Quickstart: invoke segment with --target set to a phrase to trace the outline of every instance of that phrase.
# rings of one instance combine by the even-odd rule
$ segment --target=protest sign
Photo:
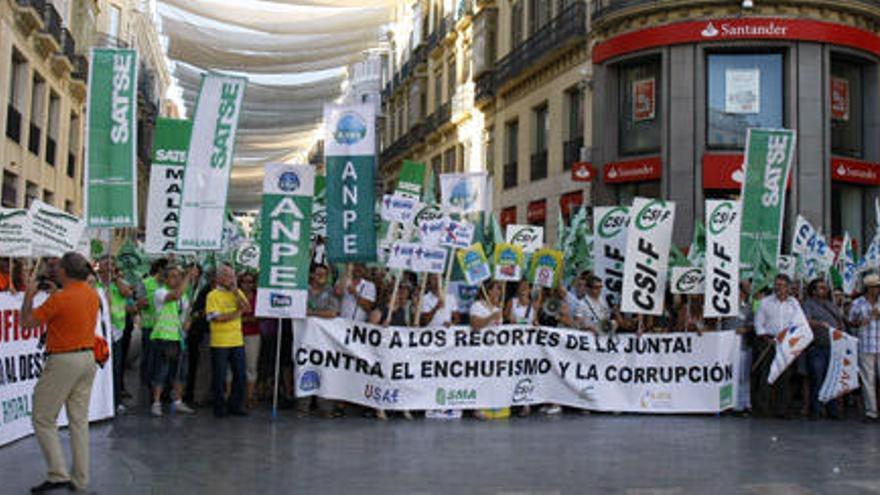
[[[137,205],[137,136],[136,117],[137,113],[138,55],[135,50],[124,49],[92,48],[88,80],[87,137],[85,141],[85,196],[84,207],[87,226],[94,228],[137,227],[138,218]]]
[[[317,396],[391,410],[467,409],[494,408],[550,403],[591,410],[654,413],[715,413],[732,407],[736,396],[739,338],[733,331],[713,332],[698,336],[690,334],[623,335],[611,338],[574,330],[514,325],[486,328],[474,333],[469,327],[433,328],[383,327],[349,321],[310,318],[297,324],[294,334],[295,385],[297,397]]]
[[[39,257],[45,256],[52,257],[62,257],[66,252],[76,251],[86,226],[82,219],[35,199],[31,204],[29,211],[29,216],[31,220],[32,250],[32,256]]]
[[[543,227],[528,225],[509,225],[506,227],[505,240],[508,243],[513,244],[521,247],[524,253],[532,253],[542,248],[544,241],[544,234]]]
[[[375,170],[376,166],[375,111],[374,104],[358,105],[326,105],[324,109],[324,121],[328,133],[325,137],[327,215],[327,256],[330,262],[371,262],[377,259],[377,249],[375,221]]]
[[[27,209],[12,209],[0,208],[0,251],[4,256],[15,257],[29,257],[31,254],[31,221]]]
[[[803,254],[807,252],[808,248],[808,242],[815,236],[816,232],[808,220],[798,214],[795,226],[792,244],[792,253],[797,254]]]
[[[260,254],[259,245],[252,241],[248,241],[236,247],[234,254],[233,261],[237,268],[244,268],[256,270],[259,268]]]
[[[230,173],[232,166],[233,152],[247,79],[214,73],[203,75],[196,107],[193,113],[193,121],[190,141],[184,173],[177,244],[177,250],[221,250]]]
[[[326,237],[327,229],[326,192],[326,177],[322,175],[315,175],[315,190],[312,208],[311,235],[313,243],[319,237]]]
[[[777,130],[748,128],[747,132],[745,164],[745,178],[742,185],[741,195],[742,201],[740,262],[750,268],[758,258],[762,258],[770,266],[775,267],[782,239],[781,232],[784,212],[786,191],[796,139],[794,131],[781,129]]]
[[[421,163],[404,160],[402,163],[395,192],[395,195],[414,198],[417,200],[421,198],[423,186],[425,178],[426,169],[424,163]]]
[[[795,256],[791,255],[779,255],[777,262],[777,269],[778,273],[783,274],[794,280],[797,278],[796,269],[797,268]]]
[[[593,259],[595,274],[601,279],[603,284],[602,297],[610,307],[619,306],[622,286],[623,282],[624,256],[626,245],[627,230],[629,222],[629,208],[621,205],[616,207],[595,207],[594,212],[594,228]]]
[[[632,211],[633,216],[628,228],[622,291],[622,312],[655,315],[662,314],[667,280],[668,262],[675,211],[675,203],[662,200],[637,197],[633,200]]]
[[[446,248],[431,247],[422,245],[418,245],[415,250],[411,262],[411,268],[414,272],[421,273],[430,273],[439,274],[443,273],[446,267],[448,252]]]
[[[34,387],[45,365],[43,350],[38,348],[38,343],[46,328],[25,329],[20,326],[20,310],[23,300],[23,294],[0,293],[0,377],[0,447],[33,433],[32,423]],[[94,379],[89,410],[89,421],[95,421],[113,416],[113,394],[112,359],[116,356],[111,356],[111,360],[102,368],[98,368]],[[46,295],[38,292],[34,304],[37,308],[45,301]],[[103,316],[105,327],[110,329],[109,312],[104,311]],[[67,419],[63,409],[58,424],[66,425]],[[96,335],[102,335],[100,322],[95,328]],[[104,307],[109,307],[105,298]]]
[[[500,243],[495,245],[494,254],[494,279],[502,281],[518,281],[522,278],[523,272],[524,255],[521,247],[513,244],[505,243]]]
[[[416,215],[421,209],[421,204],[417,198],[397,195],[384,195],[383,199],[381,216],[383,220],[391,222],[397,222],[406,225],[412,224]]]
[[[787,323],[783,329],[775,337],[775,352],[768,377],[768,383],[772,385],[778,378],[797,358],[809,345],[813,339],[813,334],[809,324],[799,305],[793,321]]]
[[[534,284],[541,287],[553,288],[557,287],[561,279],[563,267],[563,254],[561,251],[549,249],[539,249],[532,254],[529,275],[529,281]]]
[[[472,173],[452,174],[440,174],[441,204],[445,211],[454,212],[464,214],[476,213],[487,210],[488,192],[487,172],[476,172]]]
[[[391,247],[386,265],[388,269],[410,270],[412,266],[412,260],[419,245],[415,243],[403,242],[396,242]]]
[[[739,310],[739,275],[740,219],[741,205],[738,201],[718,200],[706,200],[706,231],[705,280],[704,316],[713,318],[720,317],[732,317],[737,315]]]
[[[178,229],[183,178],[192,127],[192,122],[185,120],[158,118],[155,128],[153,146],[153,162],[151,166],[145,236],[145,250],[148,254],[159,255],[175,252]]]
[[[819,401],[825,403],[842,396],[859,387],[858,339],[848,335],[839,329],[828,329],[831,348],[827,371],[819,393]]]
[[[467,248],[461,249],[456,253],[459,265],[465,277],[465,279],[469,285],[478,285],[491,276],[487,258],[483,249],[482,244],[477,243]]]
[[[446,219],[441,216],[440,218],[427,220],[423,220],[418,223],[419,240],[423,245],[430,246],[437,246],[441,245],[445,238],[446,232]]]
[[[670,292],[674,294],[681,294],[685,295],[702,294],[704,293],[705,276],[701,267],[671,267]]]
[[[440,244],[443,246],[461,249],[467,249],[473,242],[475,229],[474,225],[464,221],[457,221],[450,219],[446,219],[444,225],[444,230]]]
[[[257,317],[300,318],[305,317],[308,296],[309,268],[311,259],[310,238],[312,199],[314,192],[314,167],[279,164],[266,165],[263,183],[263,202],[260,217],[262,224],[262,232],[259,253],[259,278],[255,313]]]

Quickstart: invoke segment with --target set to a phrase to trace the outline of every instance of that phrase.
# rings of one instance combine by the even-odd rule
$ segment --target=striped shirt
[[[858,327],[857,330],[859,341],[859,352],[875,354],[880,353],[880,321],[871,317],[872,309],[876,308],[880,309],[880,303],[871,304],[863,295],[854,301],[850,310],[849,319],[854,322],[859,321],[867,321],[864,325]]]

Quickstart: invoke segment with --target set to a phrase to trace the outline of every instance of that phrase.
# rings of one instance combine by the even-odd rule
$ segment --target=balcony
[[[427,62],[427,55],[428,49],[425,44],[421,44],[414,49],[412,53],[411,62],[415,73],[416,70]]]
[[[43,17],[42,13],[45,5],[45,0],[14,0],[13,5],[19,25],[23,28],[25,35],[28,35],[35,30],[43,28]]]
[[[106,33],[98,33],[95,40],[95,46],[103,48],[121,48],[126,49],[130,47],[129,43],[114,36],[112,36]]]
[[[512,162],[510,163],[506,163],[503,168],[502,183],[503,189],[509,189],[517,186],[517,170],[518,166],[517,162]]]
[[[472,81],[458,86],[452,100],[450,120],[454,123],[458,123],[470,116],[474,106],[475,85]]]
[[[475,103],[477,104],[486,103],[495,97],[495,81],[493,72],[489,72],[483,74],[477,78],[476,82],[475,97]]]
[[[82,101],[85,98],[87,93],[88,71],[89,71],[88,60],[85,55],[75,55],[73,59],[73,69],[71,75],[70,88],[75,97]]]
[[[519,76],[527,70],[536,66],[545,56],[566,46],[586,42],[587,35],[586,20],[586,3],[578,2],[570,5],[557,16],[516,47],[497,63],[496,70],[495,84],[497,88]]]
[[[445,39],[452,21],[452,16],[450,15],[441,19],[436,29],[429,35],[428,46],[428,50],[431,54],[441,43]]]
[[[53,54],[61,49],[62,45],[62,19],[52,3],[44,3],[41,13],[43,25],[42,29],[35,35],[38,42],[47,53]]]
[[[388,81],[383,88],[381,92],[381,100],[386,102],[389,98],[391,94],[392,90],[391,85],[391,81]]]
[[[548,155],[546,150],[541,151],[531,155],[530,164],[530,181],[536,181],[547,178],[547,173]]]
[[[21,143],[21,123],[22,117],[20,112],[11,104],[7,104],[6,136],[17,143]]]
[[[60,74],[67,74],[74,70],[74,58],[76,57],[75,48],[75,42],[71,32],[66,28],[61,29],[61,46],[59,52],[54,55],[53,60],[53,69]]]
[[[41,140],[41,129],[34,122],[30,123],[30,128],[28,144],[28,150],[33,154],[39,157]]]
[[[563,143],[563,149],[564,160],[563,164],[564,170],[570,170],[576,162],[580,161],[580,151],[583,146],[583,136],[572,139]]]

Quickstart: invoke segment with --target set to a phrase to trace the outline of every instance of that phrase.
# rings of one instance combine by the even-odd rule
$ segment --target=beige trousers
[[[865,417],[876,419],[878,416],[876,389],[878,374],[878,368],[880,368],[880,362],[879,355],[874,353],[859,353],[859,363],[861,383],[861,391],[864,403],[864,407]]]
[[[34,390],[33,427],[48,467],[48,480],[54,482],[71,481],[77,489],[83,490],[87,488],[89,480],[89,407],[92,385],[96,372],[93,351],[83,351],[50,355]],[[57,420],[62,406],[66,406],[73,462],[72,476],[69,474],[58,433]]]

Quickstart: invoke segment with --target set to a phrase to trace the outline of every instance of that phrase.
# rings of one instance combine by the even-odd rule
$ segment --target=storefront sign
[[[641,159],[613,162],[605,164],[604,173],[604,179],[606,183],[622,183],[655,180],[659,180],[662,175],[662,161],[660,157],[650,157]]]
[[[836,181],[875,186],[880,185],[880,165],[850,159],[833,157],[831,160],[831,165],[832,179]]]
[[[738,18],[673,23],[626,33],[596,45],[592,53],[593,63],[601,63],[607,60],[630,52],[671,45],[709,41],[750,40],[794,40],[836,44],[870,52],[880,57],[880,36],[866,30],[834,23],[803,19],[767,18]]]
[[[595,176],[595,171],[591,163],[587,162],[575,162],[572,167],[572,173],[571,180],[575,182],[591,182]]]
[[[533,201],[528,204],[527,211],[527,221],[531,224],[543,225],[546,221],[546,200],[539,200],[537,201]]]
[[[655,117],[655,113],[656,105],[655,106],[656,87],[654,78],[640,79],[633,82],[633,98],[632,119],[636,122],[650,120]]]
[[[579,206],[583,204],[583,191],[575,191],[562,195],[560,198],[560,208],[563,216],[567,218],[575,212]]]
[[[846,78],[831,77],[831,105],[832,119],[839,121],[849,121],[850,102],[849,93],[849,82]]]
[[[744,175],[743,161],[745,157],[741,154],[704,154],[702,158],[703,180],[703,185],[704,189],[712,189],[737,190],[741,189]]]
[[[753,69],[730,68],[725,71],[725,113],[732,114],[756,114],[760,112],[760,70],[755,68]]]
[[[506,226],[511,224],[515,224],[517,220],[517,210],[515,206],[511,206],[503,209],[502,210],[499,217],[499,222],[502,227],[506,227]]]

